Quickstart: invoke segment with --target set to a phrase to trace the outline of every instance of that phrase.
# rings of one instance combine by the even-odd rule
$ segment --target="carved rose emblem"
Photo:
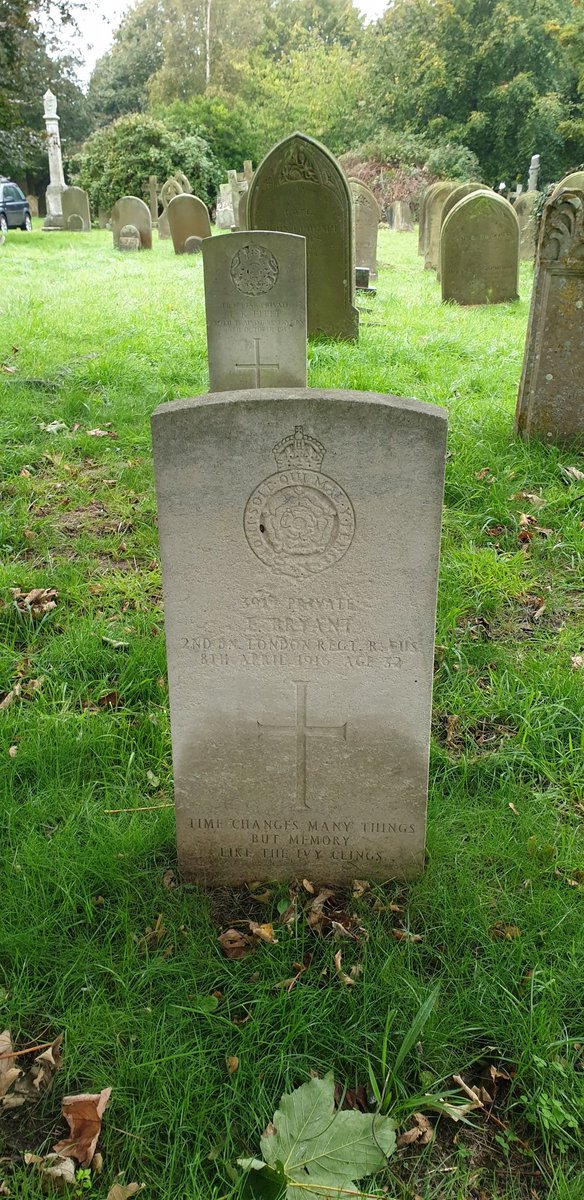
[[[327,497],[313,489],[292,487],[284,489],[272,497],[263,515],[264,535],[269,543],[276,552],[283,555],[304,556],[322,553],[326,550],[335,532],[337,517],[336,509]]]

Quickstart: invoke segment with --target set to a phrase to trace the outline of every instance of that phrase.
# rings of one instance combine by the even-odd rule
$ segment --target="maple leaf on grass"
[[[56,1154],[74,1158],[84,1167],[89,1166],[93,1158],[101,1129],[101,1119],[111,1095],[111,1088],[105,1088],[98,1094],[83,1094],[64,1097],[63,1102],[63,1114],[70,1128],[70,1136],[56,1144],[53,1148]]]
[[[357,1181],[376,1172],[385,1166],[396,1145],[395,1122],[386,1116],[347,1110],[336,1111],[334,1104],[334,1079],[331,1071],[324,1079],[314,1078],[293,1092],[283,1096],[272,1123],[261,1139],[261,1148],[264,1160],[243,1160],[239,1164],[263,1176],[272,1189],[263,1194],[279,1196],[275,1186],[285,1187],[286,1200],[329,1200],[347,1194],[360,1194],[355,1186]],[[249,1194],[260,1196],[261,1192],[252,1181]]]

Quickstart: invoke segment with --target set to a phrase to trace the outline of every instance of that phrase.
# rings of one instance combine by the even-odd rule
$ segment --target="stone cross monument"
[[[538,189],[538,177],[540,165],[540,155],[533,155],[531,159],[529,171],[528,190],[530,192],[536,192]]]
[[[50,183],[46,190],[46,216],[43,227],[44,230],[62,229],[64,225],[62,210],[61,195],[66,186],[64,178],[59,130],[59,118],[57,114],[57,100],[55,95],[48,89],[44,95],[44,114],[47,136],[47,145],[49,161]]]

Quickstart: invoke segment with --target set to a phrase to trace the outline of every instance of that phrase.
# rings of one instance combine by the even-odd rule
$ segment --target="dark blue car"
[[[8,229],[17,228],[27,231],[32,231],[32,223],[30,207],[25,195],[17,185],[7,180],[0,178],[0,233],[5,233]]]

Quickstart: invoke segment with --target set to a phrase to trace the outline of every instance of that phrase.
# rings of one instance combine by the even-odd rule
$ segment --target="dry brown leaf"
[[[340,949],[335,953],[334,960],[338,977],[345,986],[352,987],[355,985],[355,979],[345,973],[342,968],[342,954]]]
[[[12,704],[21,694],[22,686],[20,682],[17,682],[9,692],[3,694],[0,700],[0,711],[7,710]]]
[[[107,1200],[130,1200],[130,1198],[143,1189],[145,1185],[133,1182],[127,1185],[117,1183],[112,1186],[108,1193]]]
[[[571,657],[571,664],[573,670],[579,670],[584,669],[584,654],[576,654]]]
[[[490,467],[484,467],[479,471],[475,473],[475,478],[480,481],[484,481],[485,480],[490,483],[495,482],[496,478],[492,473]]]
[[[307,879],[302,879],[302,885],[305,891],[312,895],[315,893],[315,888],[313,883]]]
[[[236,1056],[227,1056],[226,1061],[228,1071],[231,1076],[236,1073],[239,1067],[239,1058]]]
[[[175,889],[178,885],[174,871],[170,869],[163,874],[162,881],[163,887],[170,890]]]
[[[249,921],[249,929],[253,936],[258,938],[265,943],[277,944],[278,940],[275,936],[273,926],[271,923],[266,923],[260,924],[254,921]]]
[[[393,937],[398,941],[421,942],[423,939],[423,935],[411,933],[409,930],[397,928],[393,928],[390,932]]]
[[[3,1099],[12,1087],[15,1081],[21,1074],[21,1070],[15,1064],[14,1058],[7,1057],[12,1053],[13,1048],[9,1031],[5,1029],[0,1035],[0,1100]]]
[[[20,588],[11,588],[10,591],[18,609],[22,612],[37,618],[42,617],[48,612],[56,608],[56,600],[59,592],[55,589],[36,588],[24,594]]]
[[[352,885],[352,894],[354,898],[359,898],[364,895],[364,893],[370,890],[370,885],[369,881],[360,879],[354,879]]]
[[[517,925],[498,923],[491,927],[490,931],[491,937],[506,940],[512,940],[521,936],[521,931]]]
[[[324,908],[327,903],[333,896],[334,892],[328,888],[323,888],[315,897],[308,906],[307,913],[307,923],[312,928],[321,928],[324,918]]]
[[[434,1135],[434,1129],[427,1117],[423,1114],[414,1112],[412,1116],[415,1123],[413,1127],[406,1131],[398,1137],[397,1143],[397,1147],[400,1148],[414,1143],[425,1146],[431,1141]]]
[[[90,436],[98,438],[106,437],[117,438],[116,432],[103,430],[97,428],[95,429],[84,431],[86,432],[86,436]]]
[[[0,1180],[0,1196],[11,1196],[11,1191],[10,1189],[4,1180]]]
[[[26,1165],[33,1165],[37,1167],[50,1189],[59,1192],[67,1192],[70,1186],[74,1186],[76,1181],[76,1166],[73,1158],[61,1156],[57,1153],[41,1156],[25,1152],[24,1159]]]
[[[516,501],[522,500],[526,500],[534,506],[540,506],[546,503],[544,498],[528,491],[520,491],[511,498]]]
[[[60,1035],[48,1049],[36,1057],[28,1070],[17,1069],[9,1090],[5,1093],[2,1103],[4,1108],[18,1108],[28,1103],[36,1103],[41,1096],[47,1092],[62,1062],[61,1047],[64,1035]],[[14,1069],[14,1061],[9,1059],[7,1060]],[[0,1072],[3,1067],[0,1062]],[[4,1053],[10,1052],[5,1049]]]
[[[570,479],[577,481],[584,481],[584,472],[575,466],[561,466],[562,474]]]
[[[246,935],[232,928],[221,933],[218,938],[219,944],[224,955],[231,960],[237,960],[243,958],[252,952],[254,948],[254,943],[252,939]]]
[[[101,1129],[101,1119],[109,1101],[112,1088],[105,1088],[98,1094],[82,1094],[64,1097],[62,1108],[63,1115],[69,1126],[71,1136],[62,1140],[53,1147],[55,1153],[75,1158],[83,1167],[89,1166],[93,1158]]]

